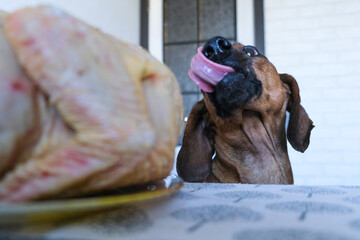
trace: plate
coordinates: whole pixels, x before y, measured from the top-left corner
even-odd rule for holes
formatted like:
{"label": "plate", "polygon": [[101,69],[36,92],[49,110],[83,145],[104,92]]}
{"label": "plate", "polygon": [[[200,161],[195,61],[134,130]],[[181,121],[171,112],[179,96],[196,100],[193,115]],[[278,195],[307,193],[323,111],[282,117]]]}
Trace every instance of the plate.
{"label": "plate", "polygon": [[23,204],[9,205],[0,205],[0,225],[30,224],[53,221],[57,221],[75,217],[97,211],[116,207],[121,205],[151,200],[168,196],[178,191],[183,185],[183,181],[178,177],[174,175],[170,175],[170,176],[162,180],[139,186],[118,189],[91,196],[80,198],[76,198],[57,200],[49,200]]}

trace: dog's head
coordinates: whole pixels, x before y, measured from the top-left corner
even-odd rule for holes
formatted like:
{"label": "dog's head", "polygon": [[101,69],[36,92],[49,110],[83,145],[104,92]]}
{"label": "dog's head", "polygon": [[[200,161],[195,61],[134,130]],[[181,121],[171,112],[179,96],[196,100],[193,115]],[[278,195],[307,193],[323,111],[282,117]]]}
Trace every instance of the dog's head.
{"label": "dog's head", "polygon": [[202,90],[205,97],[210,100],[220,118],[225,119],[244,110],[248,110],[258,112],[261,116],[275,114],[281,111],[284,115],[286,110],[290,113],[290,117],[287,134],[289,142],[297,150],[303,152],[308,146],[311,129],[313,128],[312,122],[304,109],[300,104],[299,88],[296,81],[292,76],[285,74],[279,74],[273,64],[253,46],[245,46],[239,43],[232,44],[226,39],[222,37],[214,37],[208,41],[198,49],[198,54],[194,56],[189,73],[191,79],[195,81]]}

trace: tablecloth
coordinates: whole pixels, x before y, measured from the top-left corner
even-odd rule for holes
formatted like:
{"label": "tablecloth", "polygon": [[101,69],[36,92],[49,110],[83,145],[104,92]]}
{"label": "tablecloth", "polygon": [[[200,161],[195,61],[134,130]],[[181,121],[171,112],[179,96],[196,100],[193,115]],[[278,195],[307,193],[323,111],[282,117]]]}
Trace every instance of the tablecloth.
{"label": "tablecloth", "polygon": [[36,235],[29,236],[21,235],[21,231],[9,228],[0,230],[0,239],[35,239],[80,240],[91,239],[104,240],[108,239],[141,240],[150,239],[158,240],[199,239],[264,240],[268,239],[273,240],[283,239],[290,240],[300,239],[305,240],[339,240],[360,239],[360,186],[315,186],[281,185],[222,184],[198,183],[185,183],[182,189],[174,195],[155,200],[126,205],[62,224]]}

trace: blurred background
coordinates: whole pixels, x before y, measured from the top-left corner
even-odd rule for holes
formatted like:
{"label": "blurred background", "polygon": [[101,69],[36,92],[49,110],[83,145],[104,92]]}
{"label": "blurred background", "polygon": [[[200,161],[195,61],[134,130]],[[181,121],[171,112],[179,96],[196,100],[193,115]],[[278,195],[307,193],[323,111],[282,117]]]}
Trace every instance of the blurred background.
{"label": "blurred background", "polygon": [[81,19],[97,27],[126,41],[141,45],[166,64],[173,70],[179,81],[187,115],[191,109],[192,105],[202,97],[198,88],[187,76],[191,58],[196,53],[196,48],[215,35],[221,35],[232,41],[239,41],[246,45],[255,45],[277,68],[280,73],[289,73],[295,77],[300,87],[302,104],[315,124],[308,150],[304,153],[296,152],[288,145],[296,185],[360,185],[360,4],[359,0],[176,0],[46,0],[0,0],[0,10],[11,11],[24,6],[40,4],[51,4],[62,8]]}

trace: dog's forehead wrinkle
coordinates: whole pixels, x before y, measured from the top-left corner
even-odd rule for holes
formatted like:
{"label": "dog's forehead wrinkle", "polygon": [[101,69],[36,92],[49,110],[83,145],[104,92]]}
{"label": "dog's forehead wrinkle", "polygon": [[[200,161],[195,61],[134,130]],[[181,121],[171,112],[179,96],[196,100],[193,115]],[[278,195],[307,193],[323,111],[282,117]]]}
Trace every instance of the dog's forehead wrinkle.
{"label": "dog's forehead wrinkle", "polygon": [[245,45],[239,42],[235,42],[233,45],[234,48],[239,50],[243,48]]}

